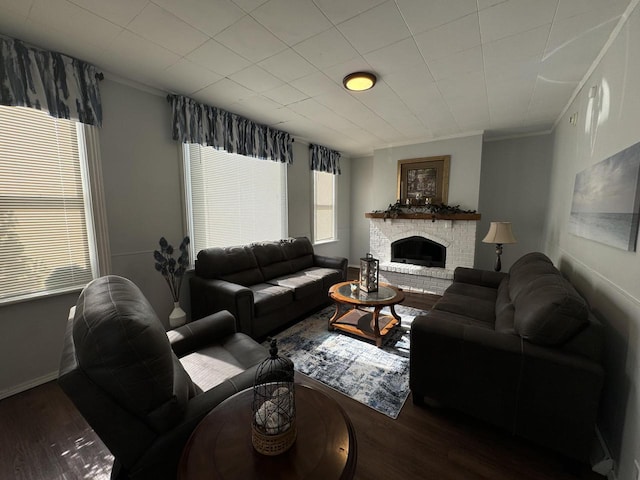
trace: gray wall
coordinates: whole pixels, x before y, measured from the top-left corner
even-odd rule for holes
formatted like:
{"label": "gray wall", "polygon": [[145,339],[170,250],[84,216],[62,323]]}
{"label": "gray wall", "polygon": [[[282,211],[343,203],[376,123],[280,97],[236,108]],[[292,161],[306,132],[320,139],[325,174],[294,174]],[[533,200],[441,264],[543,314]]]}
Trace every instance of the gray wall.
{"label": "gray wall", "polygon": [[[166,283],[154,268],[153,250],[158,248],[158,240],[163,236],[176,248],[186,233],[183,227],[179,146],[171,139],[170,122],[170,107],[164,97],[139,90],[113,81],[105,80],[101,85],[104,119],[100,135],[101,152],[109,237],[112,257],[112,273],[131,279],[142,291],[154,308],[160,319],[168,326],[168,316],[174,305]],[[180,300],[185,307],[189,304],[183,296]]]}
{"label": "gray wall", "polygon": [[10,305],[0,306],[0,328],[3,332],[0,337],[0,399],[56,378],[62,343],[69,308],[76,303],[77,293],[64,295],[52,296]]}
{"label": "gray wall", "polygon": [[512,263],[525,253],[542,250],[542,235],[548,203],[553,140],[550,134],[497,141],[485,142],[483,146],[480,186],[479,212],[483,215],[478,225],[475,267],[492,270],[495,260],[495,245],[482,243],[492,221],[512,221],[512,227],[517,243],[503,246],[502,271],[508,271]]}
{"label": "gray wall", "polygon": [[349,262],[351,266],[359,267],[359,258],[364,257],[369,250],[369,220],[365,217],[365,213],[369,212],[373,209],[380,209],[385,207],[374,207],[375,190],[371,187],[373,179],[373,171],[374,157],[365,157],[353,158],[351,163],[352,169],[352,179],[350,192],[351,198],[351,210],[350,214],[351,232],[351,236]]}
{"label": "gray wall", "polygon": [[[544,232],[544,249],[586,298],[606,328],[606,348],[605,357],[606,383],[603,396],[599,426],[616,462],[618,480],[635,480],[633,458],[640,460],[640,281],[640,253],[621,250],[569,234],[567,228],[575,177],[577,173],[640,141],[640,12],[636,9],[556,128],[551,173],[550,199]],[[588,99],[589,88],[598,85],[598,96]],[[579,118],[576,126],[569,125],[569,116],[577,112]],[[590,100],[596,100],[591,109],[588,108]],[[588,117],[589,110],[596,113]]]}
{"label": "gray wall", "polygon": [[482,135],[470,136],[419,144],[379,149],[374,152],[374,157],[372,187],[374,194],[374,209],[383,209],[397,200],[397,164],[398,160],[444,155],[451,155],[448,202],[449,205],[459,205],[464,209],[478,209],[481,161],[482,155]]}

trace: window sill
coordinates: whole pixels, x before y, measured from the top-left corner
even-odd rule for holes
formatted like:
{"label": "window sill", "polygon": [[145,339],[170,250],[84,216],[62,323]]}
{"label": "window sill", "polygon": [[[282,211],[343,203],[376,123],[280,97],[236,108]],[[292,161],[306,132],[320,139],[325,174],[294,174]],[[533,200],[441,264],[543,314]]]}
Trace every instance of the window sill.
{"label": "window sill", "polygon": [[55,291],[35,293],[33,294],[11,297],[0,301],[0,308],[20,303],[22,303],[43,300],[52,297],[78,293],[82,291],[84,287],[71,287],[69,288]]}
{"label": "window sill", "polygon": [[339,239],[333,239],[329,240],[325,240],[316,242],[313,242],[313,246],[327,245],[330,244],[335,243],[339,243]]}

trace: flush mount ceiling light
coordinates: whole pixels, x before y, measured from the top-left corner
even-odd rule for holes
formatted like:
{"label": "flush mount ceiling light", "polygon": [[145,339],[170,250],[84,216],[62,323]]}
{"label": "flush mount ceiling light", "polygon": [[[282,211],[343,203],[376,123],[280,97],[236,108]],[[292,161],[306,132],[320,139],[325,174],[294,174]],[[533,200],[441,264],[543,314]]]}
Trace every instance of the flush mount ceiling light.
{"label": "flush mount ceiling light", "polygon": [[344,77],[343,84],[345,88],[351,91],[364,91],[372,88],[375,84],[377,79],[375,75],[371,73],[365,72],[356,72],[348,75]]}

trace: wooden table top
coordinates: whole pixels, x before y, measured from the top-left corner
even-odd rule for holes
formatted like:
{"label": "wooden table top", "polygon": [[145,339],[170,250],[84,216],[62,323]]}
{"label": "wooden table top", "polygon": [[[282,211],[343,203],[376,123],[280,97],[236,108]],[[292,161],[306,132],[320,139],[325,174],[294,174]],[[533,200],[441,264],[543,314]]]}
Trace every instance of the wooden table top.
{"label": "wooden table top", "polygon": [[312,387],[295,384],[297,435],[295,443],[289,450],[278,456],[265,456],[254,450],[251,440],[251,404],[253,397],[252,389],[245,390],[231,397],[219,405],[203,419],[191,436],[183,452],[178,471],[178,480],[222,480],[241,479],[282,480],[307,479],[311,480],[352,479],[355,472],[357,453],[355,432],[350,420],[342,408],[334,399]]}

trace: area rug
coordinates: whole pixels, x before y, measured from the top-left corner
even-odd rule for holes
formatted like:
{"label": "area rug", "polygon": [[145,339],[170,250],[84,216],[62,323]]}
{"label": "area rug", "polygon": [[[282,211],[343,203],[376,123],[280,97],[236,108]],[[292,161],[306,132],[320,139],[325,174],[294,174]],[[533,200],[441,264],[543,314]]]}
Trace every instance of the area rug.
{"label": "area rug", "polygon": [[[284,331],[276,335],[279,353],[288,357],[293,361],[296,370],[392,418],[396,419],[409,393],[409,337],[410,325],[415,316],[424,312],[418,309],[398,305],[394,308],[402,320],[402,327],[397,327],[386,336],[382,348],[377,348],[373,342],[336,331],[328,332],[327,325],[335,310],[334,306],[328,307],[301,321]],[[385,308],[381,313],[388,313]]]}

